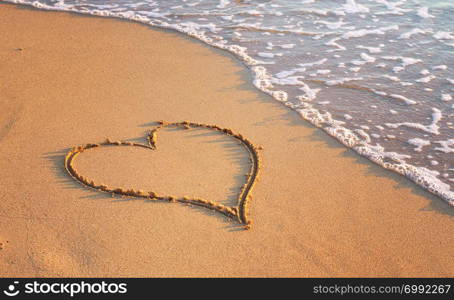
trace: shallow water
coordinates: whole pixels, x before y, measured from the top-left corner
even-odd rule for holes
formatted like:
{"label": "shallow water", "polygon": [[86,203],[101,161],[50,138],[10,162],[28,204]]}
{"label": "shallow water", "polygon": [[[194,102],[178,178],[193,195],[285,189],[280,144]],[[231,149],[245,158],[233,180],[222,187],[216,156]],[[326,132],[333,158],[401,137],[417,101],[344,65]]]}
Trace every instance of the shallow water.
{"label": "shallow water", "polygon": [[349,147],[379,164],[404,175],[454,205],[454,119],[454,20],[448,16],[454,16],[454,1],[406,0],[395,1],[379,0],[264,0],[260,1],[198,0],[165,1],[83,0],[38,0],[6,0],[15,3],[30,4],[40,9],[64,10],[103,16],[111,16],[130,19],[155,26],[174,29],[233,53],[249,67],[254,76],[254,85],[300,113],[303,118],[320,127]]}

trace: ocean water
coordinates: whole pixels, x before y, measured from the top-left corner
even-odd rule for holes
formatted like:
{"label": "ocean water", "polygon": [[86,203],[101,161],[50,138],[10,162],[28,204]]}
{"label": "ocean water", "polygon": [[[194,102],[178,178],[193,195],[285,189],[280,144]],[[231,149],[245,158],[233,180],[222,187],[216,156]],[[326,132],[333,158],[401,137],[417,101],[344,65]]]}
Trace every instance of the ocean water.
{"label": "ocean water", "polygon": [[158,27],[173,29],[235,54],[252,72],[255,86],[289,107],[299,112],[301,117],[324,130],[345,145],[380,165],[408,177],[419,185],[454,205],[454,0],[220,0],[134,0],[5,0],[9,2],[32,5],[40,9],[59,10],[129,19]]}

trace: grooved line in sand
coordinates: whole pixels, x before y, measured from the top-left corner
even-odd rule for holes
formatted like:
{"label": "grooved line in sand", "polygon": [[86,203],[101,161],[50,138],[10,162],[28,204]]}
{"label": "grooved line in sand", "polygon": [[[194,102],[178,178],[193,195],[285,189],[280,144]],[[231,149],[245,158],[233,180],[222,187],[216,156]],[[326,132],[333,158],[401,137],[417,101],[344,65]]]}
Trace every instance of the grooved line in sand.
{"label": "grooved line in sand", "polygon": [[[88,144],[72,148],[65,156],[65,169],[71,177],[85,186],[103,192],[112,194],[112,196],[118,195],[122,196],[135,197],[172,202],[177,202],[196,205],[203,207],[222,213],[228,217],[236,220],[241,224],[243,224],[245,229],[250,229],[252,223],[248,214],[248,207],[251,199],[251,195],[255,182],[257,181],[260,168],[260,158],[257,150],[263,149],[256,146],[240,134],[235,133],[230,129],[226,128],[222,128],[216,125],[211,125],[200,123],[193,123],[188,121],[169,123],[160,120],[157,126],[148,133],[147,138],[148,144],[119,141],[112,141],[108,139],[104,142],[99,144]],[[158,130],[171,126],[184,129],[199,128],[204,128],[217,131],[236,139],[247,149],[251,165],[250,171],[246,176],[246,181],[241,189],[237,199],[237,206],[225,206],[206,199],[170,196],[159,195],[153,191],[148,191],[120,188],[115,188],[102,184],[95,183],[95,181],[81,175],[74,166],[75,157],[87,150],[99,148],[105,146],[132,146],[145,148],[151,150],[156,150],[157,134]]]}

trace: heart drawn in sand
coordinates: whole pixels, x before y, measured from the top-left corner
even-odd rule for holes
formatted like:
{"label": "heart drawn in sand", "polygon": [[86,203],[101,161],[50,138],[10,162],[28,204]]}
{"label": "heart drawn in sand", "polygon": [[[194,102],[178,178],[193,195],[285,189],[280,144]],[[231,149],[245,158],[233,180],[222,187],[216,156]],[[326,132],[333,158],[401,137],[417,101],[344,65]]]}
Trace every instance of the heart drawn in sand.
{"label": "heart drawn in sand", "polygon": [[[261,148],[254,145],[247,139],[240,134],[235,133],[230,129],[221,128],[215,125],[187,122],[188,121],[171,123],[160,121],[157,127],[151,130],[147,136],[147,144],[117,141],[113,142],[108,139],[104,142],[99,144],[88,144],[71,149],[65,156],[65,169],[71,177],[85,186],[103,192],[115,195],[144,198],[152,200],[156,200],[185,203],[204,207],[221,213],[245,225],[245,229],[250,229],[251,225],[251,221],[248,216],[248,205],[251,198],[251,193],[258,176],[260,168],[260,158],[257,150],[261,150]],[[251,164],[249,174],[246,175],[246,180],[237,197],[237,206],[228,206],[211,201],[199,198],[177,197],[169,195],[159,195],[153,191],[147,191],[121,188],[119,187],[110,187],[106,185],[96,183],[95,181],[80,174],[75,167],[74,164],[76,157],[89,150],[101,149],[103,147],[121,146],[140,147],[152,150],[156,150],[157,135],[158,131],[165,127],[174,127],[187,129],[196,128],[203,128],[217,131],[237,139],[245,148],[248,152]]]}

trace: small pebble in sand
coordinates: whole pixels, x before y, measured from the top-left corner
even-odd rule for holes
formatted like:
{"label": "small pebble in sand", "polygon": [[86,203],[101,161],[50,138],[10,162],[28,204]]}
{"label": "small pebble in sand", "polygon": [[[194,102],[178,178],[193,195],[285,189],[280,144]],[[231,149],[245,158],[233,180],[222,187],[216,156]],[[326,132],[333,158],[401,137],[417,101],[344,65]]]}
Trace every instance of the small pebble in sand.
{"label": "small pebble in sand", "polygon": [[[0,242],[0,250],[6,249],[5,248],[5,243]],[[5,242],[8,243],[8,241]]]}

